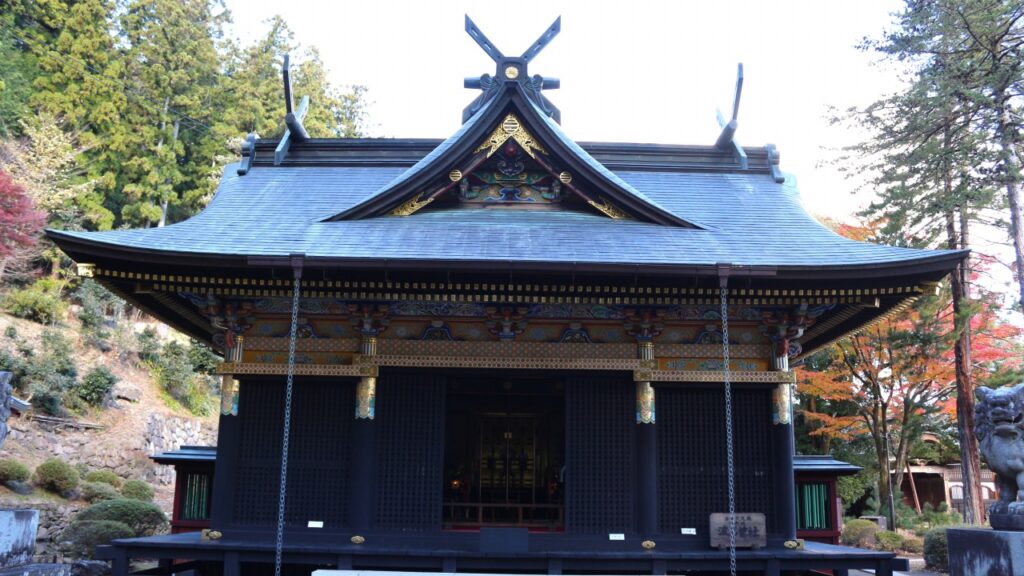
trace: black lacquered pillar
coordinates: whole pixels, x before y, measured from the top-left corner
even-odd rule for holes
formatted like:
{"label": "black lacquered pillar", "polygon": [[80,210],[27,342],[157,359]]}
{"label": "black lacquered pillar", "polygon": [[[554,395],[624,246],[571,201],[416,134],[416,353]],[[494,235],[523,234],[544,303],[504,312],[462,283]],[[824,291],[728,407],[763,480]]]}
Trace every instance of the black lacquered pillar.
{"label": "black lacquered pillar", "polygon": [[[777,514],[779,519],[779,529],[784,540],[791,541],[796,540],[796,516],[794,462],[795,445],[792,412],[792,383],[778,383],[772,393],[772,432],[776,455],[774,459],[776,468],[775,497]],[[773,356],[771,370],[779,372],[789,372],[788,355],[784,352]]]}
{"label": "black lacquered pillar", "polygon": [[[354,421],[352,425],[351,434],[349,469],[348,525],[355,531],[366,531],[371,527],[377,438],[375,416],[375,409],[377,378],[375,374],[361,377],[356,389]],[[377,354],[377,340],[375,336],[363,335],[360,352],[366,358]]]}
{"label": "black lacquered pillar", "polygon": [[[636,426],[637,485],[638,491],[636,496],[638,529],[642,538],[653,538],[657,531],[657,451],[655,390],[649,381],[636,381]],[[649,339],[640,339],[638,343],[638,352],[640,360],[653,360],[653,342]]]}

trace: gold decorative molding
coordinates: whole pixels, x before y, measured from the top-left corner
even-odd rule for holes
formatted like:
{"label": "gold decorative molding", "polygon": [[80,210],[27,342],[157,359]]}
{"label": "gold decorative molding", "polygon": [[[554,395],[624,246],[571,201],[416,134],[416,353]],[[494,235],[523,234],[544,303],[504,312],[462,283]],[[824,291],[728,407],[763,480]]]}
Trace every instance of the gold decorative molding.
{"label": "gold decorative molding", "polygon": [[[580,295],[595,293],[609,295],[681,296],[711,298],[718,304],[718,288],[692,288],[676,286],[625,286],[582,284],[538,284],[459,282],[439,282],[324,280],[301,280],[303,295],[310,291],[330,289],[332,294],[340,290],[424,290],[448,292],[538,292]],[[179,275],[103,269],[97,266],[94,270],[95,275],[115,279],[161,282],[162,289],[177,290],[192,288],[200,292],[219,286],[267,289],[280,288],[290,296],[291,281],[282,279]],[[738,288],[729,290],[729,302],[743,304],[745,299],[790,298],[796,303],[833,303],[844,297],[919,295],[923,293],[922,286],[893,286],[877,288],[836,289],[782,289]]]}
{"label": "gold decorative molding", "polygon": [[380,366],[404,367],[520,369],[573,370],[591,370],[632,371],[638,368],[639,360],[633,359],[593,358],[540,358],[505,356],[497,357],[470,357],[399,355],[378,355],[373,357],[373,362]]}
{"label": "gold decorative molding", "polygon": [[[296,341],[296,350],[303,352],[349,353],[359,352],[360,347],[360,338],[303,338]],[[278,337],[256,336],[247,336],[245,342],[247,351],[287,351],[289,347],[289,340],[287,336]]]}
{"label": "gold decorative molding", "polygon": [[392,215],[399,216],[408,216],[413,214],[432,202],[433,202],[434,198],[430,196],[423,200],[424,193],[420,193],[410,199],[392,211]]}
{"label": "gold decorative molding", "polygon": [[[366,376],[376,377],[379,371],[377,365],[367,364],[353,365],[327,364],[296,364],[294,368],[294,374],[300,376],[362,377]],[[224,362],[217,367],[217,373],[223,375],[287,375],[288,364],[264,363],[232,363]]]}
{"label": "gold decorative molding", "polygon": [[492,133],[478,148],[474,150],[474,154],[487,149],[488,158],[510,139],[514,139],[530,157],[534,157],[534,150],[547,155],[548,153],[526,129],[514,114],[509,113],[501,123]]}
{"label": "gold decorative molding", "polygon": [[[639,370],[634,372],[634,381],[673,382],[718,383],[724,382],[724,372],[719,370],[713,371],[685,370]],[[753,383],[769,383],[773,384],[790,383],[794,382],[794,374],[786,372],[758,371],[730,371],[730,382]]]}
{"label": "gold decorative molding", "polygon": [[623,211],[613,204],[604,196],[599,197],[599,202],[592,200],[588,200],[588,203],[595,208],[611,218],[619,220],[633,220],[634,218],[627,213]]}

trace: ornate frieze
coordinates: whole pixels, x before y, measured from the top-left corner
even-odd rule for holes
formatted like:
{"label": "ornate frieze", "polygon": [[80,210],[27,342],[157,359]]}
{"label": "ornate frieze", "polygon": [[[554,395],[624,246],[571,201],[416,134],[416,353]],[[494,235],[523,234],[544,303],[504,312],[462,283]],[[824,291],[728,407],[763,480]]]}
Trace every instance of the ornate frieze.
{"label": "ornate frieze", "polygon": [[489,331],[500,339],[508,341],[516,339],[514,338],[524,331],[527,324],[526,315],[528,311],[528,307],[519,307],[504,306],[500,307],[486,307],[485,312],[488,319],[486,323]]}

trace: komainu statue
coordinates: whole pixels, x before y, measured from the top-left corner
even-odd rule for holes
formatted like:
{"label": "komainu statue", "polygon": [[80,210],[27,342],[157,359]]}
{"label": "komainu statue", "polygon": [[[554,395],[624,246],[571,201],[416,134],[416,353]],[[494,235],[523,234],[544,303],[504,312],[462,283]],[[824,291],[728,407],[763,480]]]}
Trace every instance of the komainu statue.
{"label": "komainu statue", "polygon": [[1020,515],[1012,524],[1020,525],[1024,519],[1024,500],[1024,383],[1015,386],[996,389],[980,388],[976,390],[975,426],[982,458],[995,475],[999,493],[999,500],[991,506],[989,511],[993,528],[999,523],[997,516]]}

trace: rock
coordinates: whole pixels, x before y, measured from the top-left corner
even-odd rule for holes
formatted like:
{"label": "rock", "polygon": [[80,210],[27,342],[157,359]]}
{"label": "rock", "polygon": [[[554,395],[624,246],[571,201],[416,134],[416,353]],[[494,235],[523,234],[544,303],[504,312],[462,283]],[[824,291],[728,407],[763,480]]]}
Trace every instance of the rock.
{"label": "rock", "polygon": [[107,562],[94,560],[80,560],[73,563],[71,567],[71,576],[103,576],[111,573]]}
{"label": "rock", "polygon": [[122,382],[120,382],[114,386],[112,393],[115,398],[125,400],[131,402],[140,402],[142,395],[141,390],[136,386]]}
{"label": "rock", "polygon": [[40,526],[37,531],[36,538],[38,540],[46,540],[49,536],[49,531],[46,527]]}

